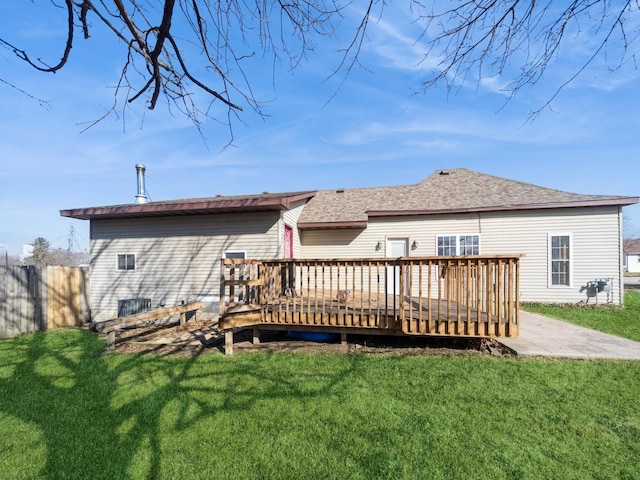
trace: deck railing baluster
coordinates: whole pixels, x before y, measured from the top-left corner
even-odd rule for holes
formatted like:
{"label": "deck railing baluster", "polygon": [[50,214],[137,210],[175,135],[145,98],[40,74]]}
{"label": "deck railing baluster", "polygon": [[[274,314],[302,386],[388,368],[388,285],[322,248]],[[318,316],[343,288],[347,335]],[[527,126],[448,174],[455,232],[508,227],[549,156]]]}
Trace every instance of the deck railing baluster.
{"label": "deck railing baluster", "polygon": [[427,326],[426,333],[428,334],[432,332],[432,296],[433,298],[432,290],[433,268],[433,263],[429,262],[427,265]]}
{"label": "deck railing baluster", "polygon": [[[220,275],[220,303],[221,325],[226,328],[243,315],[262,325],[281,325],[285,327],[344,329],[414,335],[516,336],[519,328],[519,256],[469,256],[461,257],[417,257],[394,259],[272,260],[222,259]],[[399,291],[391,290],[395,284]]]}

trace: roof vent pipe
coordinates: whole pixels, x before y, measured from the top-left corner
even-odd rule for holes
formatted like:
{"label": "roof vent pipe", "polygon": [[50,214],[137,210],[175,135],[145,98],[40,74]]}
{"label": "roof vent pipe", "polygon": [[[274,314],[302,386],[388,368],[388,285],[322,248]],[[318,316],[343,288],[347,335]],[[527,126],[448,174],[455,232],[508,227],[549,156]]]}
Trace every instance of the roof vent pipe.
{"label": "roof vent pipe", "polygon": [[146,194],[145,183],[145,165],[138,164],[135,166],[137,174],[137,194],[135,197],[135,204],[142,204],[148,202],[148,198]]}

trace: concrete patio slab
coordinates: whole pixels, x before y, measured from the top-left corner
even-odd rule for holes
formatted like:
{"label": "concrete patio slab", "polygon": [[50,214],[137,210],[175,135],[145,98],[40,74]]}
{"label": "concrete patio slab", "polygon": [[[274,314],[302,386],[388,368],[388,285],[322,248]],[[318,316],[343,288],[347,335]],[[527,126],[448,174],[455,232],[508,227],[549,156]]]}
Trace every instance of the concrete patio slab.
{"label": "concrete patio slab", "polygon": [[640,343],[620,337],[600,332],[536,314],[522,311],[520,318],[520,332],[519,337],[513,338],[498,339],[500,343],[516,352],[518,356],[529,357],[535,356],[565,358],[640,360]]}

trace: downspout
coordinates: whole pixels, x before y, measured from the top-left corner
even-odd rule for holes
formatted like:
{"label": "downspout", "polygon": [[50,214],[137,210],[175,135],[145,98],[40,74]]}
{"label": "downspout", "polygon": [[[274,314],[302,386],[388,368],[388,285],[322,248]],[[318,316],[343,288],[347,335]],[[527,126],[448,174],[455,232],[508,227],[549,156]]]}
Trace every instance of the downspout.
{"label": "downspout", "polygon": [[619,250],[618,267],[619,271],[618,282],[618,289],[620,300],[620,305],[624,307],[624,271],[623,267],[624,245],[623,237],[624,233],[623,226],[623,219],[622,206],[618,206],[618,219],[619,229],[618,234]]}
{"label": "downspout", "polygon": [[280,210],[279,215],[277,234],[277,246],[276,259],[282,259],[284,256],[283,248],[284,226],[285,222],[284,221],[284,212]]}

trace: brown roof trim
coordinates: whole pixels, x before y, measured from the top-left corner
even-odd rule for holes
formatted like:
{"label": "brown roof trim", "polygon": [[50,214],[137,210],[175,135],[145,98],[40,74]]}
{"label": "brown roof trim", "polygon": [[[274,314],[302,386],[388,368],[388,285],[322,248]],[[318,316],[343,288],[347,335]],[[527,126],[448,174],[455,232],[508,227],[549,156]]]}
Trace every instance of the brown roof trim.
{"label": "brown roof trim", "polygon": [[368,225],[368,221],[345,221],[341,222],[314,222],[298,223],[297,227],[301,230],[315,230],[338,229],[366,229]]}
{"label": "brown roof trim", "polygon": [[133,204],[61,210],[60,216],[86,220],[120,218],[190,215],[241,212],[271,211],[288,210],[294,202],[311,198],[315,195],[315,191],[273,194],[205,198],[157,202],[151,202],[143,204]]}
{"label": "brown roof trim", "polygon": [[571,208],[606,206],[624,206],[638,203],[640,198],[634,197],[621,197],[614,199],[594,200],[571,202],[560,202],[535,204],[513,205],[478,207],[429,210],[370,210],[366,212],[369,217],[398,216],[429,215],[463,213],[473,213],[499,211],[533,210],[542,209]]}

